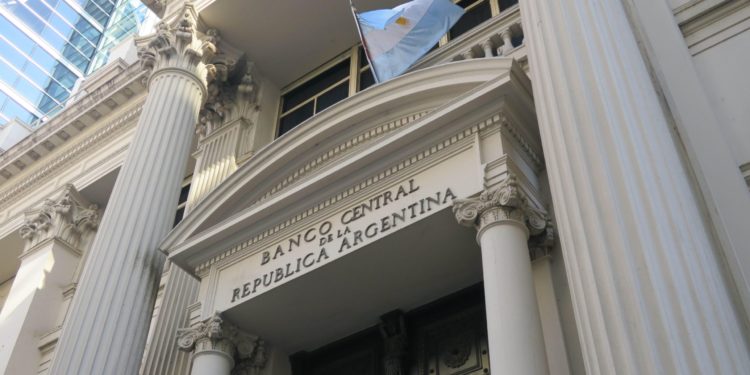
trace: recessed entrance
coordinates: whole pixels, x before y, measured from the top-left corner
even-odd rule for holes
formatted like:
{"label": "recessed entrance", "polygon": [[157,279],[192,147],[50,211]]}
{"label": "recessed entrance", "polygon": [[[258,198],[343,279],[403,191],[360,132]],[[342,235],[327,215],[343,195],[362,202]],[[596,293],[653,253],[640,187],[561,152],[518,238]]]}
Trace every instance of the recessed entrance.
{"label": "recessed entrance", "polygon": [[289,353],[314,350],[377,324],[379,316],[389,311],[398,310],[407,312],[478,283],[482,280],[481,255],[475,239],[475,230],[458,226],[450,209],[445,209],[309,273],[251,299],[224,312],[224,316],[244,330],[258,335],[271,344]]}
{"label": "recessed entrance", "polygon": [[310,352],[299,352],[291,357],[293,375],[369,375],[394,374],[435,375],[482,374],[489,368],[484,300],[482,285],[478,284],[408,312],[394,311],[383,315],[377,325]]}

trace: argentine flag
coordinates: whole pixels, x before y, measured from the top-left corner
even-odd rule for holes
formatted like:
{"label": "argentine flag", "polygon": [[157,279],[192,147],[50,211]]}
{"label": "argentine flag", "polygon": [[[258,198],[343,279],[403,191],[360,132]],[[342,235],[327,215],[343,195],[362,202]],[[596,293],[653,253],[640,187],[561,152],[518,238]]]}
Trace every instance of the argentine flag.
{"label": "argentine flag", "polygon": [[376,10],[358,14],[354,12],[363,45],[371,66],[376,82],[382,82],[399,75],[405,71],[436,44],[440,39],[458,20],[463,15],[464,10],[449,0],[414,0],[391,9]]}

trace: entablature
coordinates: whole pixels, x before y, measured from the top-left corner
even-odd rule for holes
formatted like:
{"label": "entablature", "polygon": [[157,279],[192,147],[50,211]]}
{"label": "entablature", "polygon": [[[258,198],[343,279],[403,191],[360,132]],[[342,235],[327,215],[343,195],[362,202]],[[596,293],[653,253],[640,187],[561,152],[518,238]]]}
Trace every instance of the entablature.
{"label": "entablature", "polygon": [[[192,273],[200,272],[238,246],[264,240],[293,226],[297,221],[352,201],[351,197],[396,175],[402,176],[411,165],[420,165],[450,145],[463,144],[464,149],[485,136],[479,133],[484,128],[497,127],[503,135],[519,124],[508,124],[509,119],[528,119],[535,126],[529,81],[522,69],[511,59],[494,58],[455,62],[410,73],[349,98],[313,118],[304,126],[282,137],[259,152],[197,205],[194,210],[168,237],[162,245],[175,263]],[[528,160],[540,157],[541,152],[528,155]],[[540,151],[537,139],[530,142]],[[483,183],[480,177],[476,182],[479,189]],[[526,133],[515,130],[516,137]],[[519,152],[529,153],[531,148]]]}
{"label": "entablature", "polygon": [[9,183],[17,176],[35,168],[40,160],[55,150],[79,140],[77,136],[123,106],[146,91],[141,79],[143,72],[138,64],[127,65],[123,60],[118,59],[88,78],[79,91],[67,104],[65,108],[16,145],[0,155],[0,191],[0,206],[7,192],[14,189]]}

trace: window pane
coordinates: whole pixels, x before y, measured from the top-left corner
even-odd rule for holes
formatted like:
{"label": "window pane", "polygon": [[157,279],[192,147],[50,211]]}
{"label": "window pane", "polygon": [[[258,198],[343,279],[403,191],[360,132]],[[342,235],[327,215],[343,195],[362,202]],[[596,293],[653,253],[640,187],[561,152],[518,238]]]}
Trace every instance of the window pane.
{"label": "window pane", "polygon": [[282,112],[285,112],[310,98],[348,76],[350,72],[350,60],[346,59],[339,63],[284,95],[283,100]]}
{"label": "window pane", "polygon": [[187,201],[190,189],[190,184],[187,185],[181,188],[180,193],[179,199],[178,201],[178,205]]}
{"label": "window pane", "polygon": [[499,4],[500,10],[501,12],[517,4],[518,2],[518,0],[499,0]]}
{"label": "window pane", "polygon": [[369,64],[367,57],[362,46],[361,45],[358,49],[359,55],[360,68],[362,68],[368,66]]}
{"label": "window pane", "polygon": [[349,89],[349,79],[334,88],[322,95],[317,98],[316,109],[316,114],[336,103],[341,100],[345,99],[348,95]]}
{"label": "window pane", "polygon": [[[464,15],[459,20],[451,29],[449,33],[451,39],[455,38],[459,36],[491,18],[492,15],[490,5],[488,0],[481,0],[481,3],[466,11]],[[457,4],[465,8],[476,2],[464,0]]]}
{"label": "window pane", "polygon": [[359,91],[364,90],[375,84],[374,78],[372,73],[371,73],[370,69],[368,69],[360,73],[359,82]]}
{"label": "window pane", "polygon": [[290,113],[281,118],[278,135],[280,136],[284,134],[298,125],[313,115],[314,103],[315,102],[311,101],[310,102]]}
{"label": "window pane", "polygon": [[176,213],[173,225],[173,227],[175,226],[183,219],[185,207],[182,207],[178,209]]}
{"label": "window pane", "polygon": [[17,118],[24,123],[29,124],[37,119],[34,115],[27,111],[20,105],[8,97],[4,94],[0,92],[0,112],[7,118],[12,119]]}

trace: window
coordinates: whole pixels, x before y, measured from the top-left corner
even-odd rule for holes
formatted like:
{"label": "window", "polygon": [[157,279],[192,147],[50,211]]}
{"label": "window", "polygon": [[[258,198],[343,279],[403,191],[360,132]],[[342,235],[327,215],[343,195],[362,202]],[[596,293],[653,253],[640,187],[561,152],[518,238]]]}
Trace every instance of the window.
{"label": "window", "polygon": [[461,18],[451,29],[448,34],[448,38],[441,43],[443,44],[448,41],[456,38],[505,10],[517,4],[518,0],[454,0],[455,3],[465,9],[465,13]]}
{"label": "window", "polygon": [[188,182],[184,183],[180,191],[180,194],[178,200],[178,204],[173,225],[173,227],[177,225],[180,221],[181,222],[184,216],[187,200],[189,195],[190,185],[189,179]]}
{"label": "window", "polygon": [[341,100],[347,97],[349,93],[350,58],[348,57],[331,64],[321,72],[293,88],[282,95],[281,112],[278,135],[282,135],[298,125],[308,118]]}
{"label": "window", "polygon": [[[362,46],[355,46],[332,60],[299,79],[286,88],[282,90],[279,120],[277,136],[281,136],[299,125],[309,118],[353,94],[366,89],[374,85],[375,81]],[[436,49],[497,15],[516,4],[519,0],[452,0],[458,5],[465,9],[465,13],[461,18],[432,50]]]}

